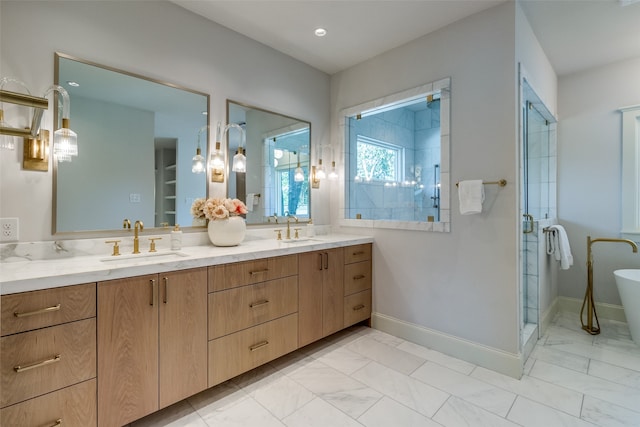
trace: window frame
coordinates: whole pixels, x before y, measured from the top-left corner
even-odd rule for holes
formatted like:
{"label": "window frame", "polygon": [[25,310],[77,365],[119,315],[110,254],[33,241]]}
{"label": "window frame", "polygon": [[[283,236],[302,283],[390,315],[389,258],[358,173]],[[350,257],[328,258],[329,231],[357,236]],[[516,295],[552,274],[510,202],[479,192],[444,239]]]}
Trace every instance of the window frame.
{"label": "window frame", "polygon": [[[365,136],[366,135],[356,134],[356,147],[361,143],[387,150],[393,150],[396,154],[394,170],[395,168],[395,177],[391,179],[378,179],[372,178],[368,181],[365,176],[363,181],[386,182],[400,182],[404,180],[404,166],[405,148],[400,145]],[[356,148],[356,163],[359,159],[359,150]]]}

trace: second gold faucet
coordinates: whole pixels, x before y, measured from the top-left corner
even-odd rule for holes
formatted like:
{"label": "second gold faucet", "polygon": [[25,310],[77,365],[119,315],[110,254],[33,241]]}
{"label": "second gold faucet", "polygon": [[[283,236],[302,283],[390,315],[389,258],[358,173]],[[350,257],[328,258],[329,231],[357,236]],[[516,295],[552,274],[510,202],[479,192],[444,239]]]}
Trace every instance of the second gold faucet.
{"label": "second gold faucet", "polygon": [[139,248],[139,231],[142,231],[144,228],[143,222],[139,220],[136,220],[134,224],[134,233],[133,250],[133,254],[137,254],[140,253]]}

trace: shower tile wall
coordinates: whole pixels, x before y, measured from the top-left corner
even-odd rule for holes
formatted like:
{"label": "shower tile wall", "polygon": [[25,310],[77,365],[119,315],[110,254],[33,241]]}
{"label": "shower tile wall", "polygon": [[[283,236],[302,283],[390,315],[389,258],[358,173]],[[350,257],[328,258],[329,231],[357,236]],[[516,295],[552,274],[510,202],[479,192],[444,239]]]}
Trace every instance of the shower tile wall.
{"label": "shower tile wall", "polygon": [[357,182],[352,175],[349,180],[349,209],[347,213],[349,218],[355,218],[358,213],[365,219],[409,221],[426,221],[429,214],[437,218],[438,209],[433,207],[434,203],[434,166],[440,162],[440,115],[439,102],[433,102],[433,108],[418,112],[406,108],[394,110],[359,120],[349,120],[349,171],[357,171],[356,158],[357,135],[362,135],[378,140],[398,145],[404,148],[404,168],[401,180],[414,181],[425,186],[423,190],[412,186],[406,186],[376,181],[368,182]]}

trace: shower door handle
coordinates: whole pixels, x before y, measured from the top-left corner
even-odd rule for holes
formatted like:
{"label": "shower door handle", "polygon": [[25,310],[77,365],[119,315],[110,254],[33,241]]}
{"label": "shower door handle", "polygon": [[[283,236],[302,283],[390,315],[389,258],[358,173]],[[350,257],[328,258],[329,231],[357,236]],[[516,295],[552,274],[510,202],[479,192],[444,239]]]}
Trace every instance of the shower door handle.
{"label": "shower door handle", "polygon": [[523,232],[524,234],[528,234],[533,232],[534,230],[534,219],[532,215],[528,214],[523,214],[523,218],[524,217],[528,220],[530,227],[530,229],[527,229],[527,227],[524,227]]}

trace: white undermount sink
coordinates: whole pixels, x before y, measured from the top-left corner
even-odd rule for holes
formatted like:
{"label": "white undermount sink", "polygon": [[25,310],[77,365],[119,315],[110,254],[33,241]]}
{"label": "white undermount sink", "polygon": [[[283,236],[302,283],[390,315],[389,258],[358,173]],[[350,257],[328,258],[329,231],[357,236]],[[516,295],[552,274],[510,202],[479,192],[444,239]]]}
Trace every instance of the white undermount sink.
{"label": "white undermount sink", "polygon": [[125,254],[114,256],[110,256],[99,259],[103,262],[133,260],[140,260],[152,258],[167,257],[187,257],[188,254],[178,251],[162,251],[160,252],[147,252],[136,254]]}

